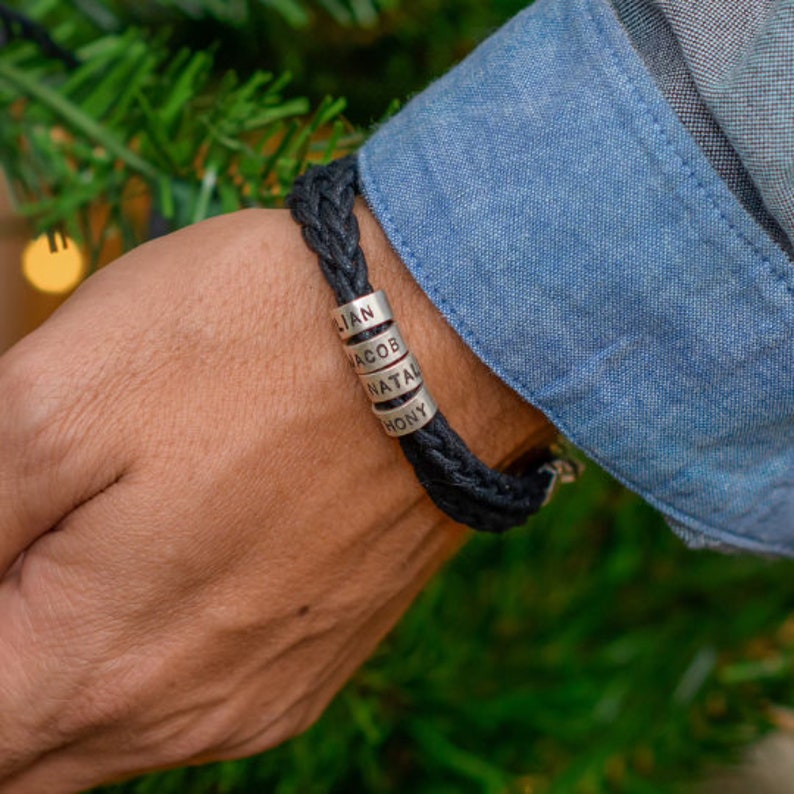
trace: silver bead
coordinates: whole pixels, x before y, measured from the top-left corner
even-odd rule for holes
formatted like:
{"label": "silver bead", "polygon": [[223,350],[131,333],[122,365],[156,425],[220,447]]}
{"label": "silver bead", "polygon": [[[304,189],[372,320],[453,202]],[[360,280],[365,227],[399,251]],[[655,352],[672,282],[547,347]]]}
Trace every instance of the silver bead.
{"label": "silver bead", "polygon": [[402,359],[409,351],[395,323],[390,328],[363,342],[345,345],[344,350],[355,372],[359,374],[370,373],[388,366]]}
{"label": "silver bead", "polygon": [[393,320],[393,313],[386,295],[382,290],[374,292],[356,299],[333,310],[331,315],[340,338],[344,340]]}
{"label": "silver bead", "polygon": [[376,405],[371,406],[373,411],[380,421],[387,435],[397,437],[413,433],[428,424],[438,410],[436,403],[423,385],[415,395],[397,408],[387,409],[380,408]]}
{"label": "silver bead", "polygon": [[360,380],[370,400],[375,403],[384,402],[416,390],[422,383],[422,377],[418,363],[412,354],[408,353],[405,357],[395,364],[370,374],[359,375]]}

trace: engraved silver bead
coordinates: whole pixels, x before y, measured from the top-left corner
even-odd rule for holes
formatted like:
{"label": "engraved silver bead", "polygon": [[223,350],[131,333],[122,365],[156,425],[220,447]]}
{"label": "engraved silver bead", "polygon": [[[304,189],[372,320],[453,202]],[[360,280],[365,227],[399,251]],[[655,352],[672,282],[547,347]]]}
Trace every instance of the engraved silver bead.
{"label": "engraved silver bead", "polygon": [[393,313],[387,297],[382,289],[364,296],[360,297],[333,310],[331,314],[335,326],[340,338],[344,340],[393,320]]}
{"label": "engraved silver bead", "polygon": [[371,406],[373,411],[380,421],[386,434],[393,437],[398,437],[410,434],[420,429],[429,423],[438,410],[437,405],[425,386],[421,386],[418,392],[403,404],[395,408],[387,409],[380,408],[376,405]]}
{"label": "engraved silver bead", "polygon": [[369,399],[374,403],[384,402],[414,391],[422,384],[422,377],[418,363],[412,354],[408,353],[404,358],[392,365],[373,373],[359,375],[360,380]]}
{"label": "engraved silver bead", "polygon": [[344,351],[355,372],[359,374],[374,372],[395,363],[407,355],[409,351],[395,323],[391,327],[363,342],[344,345]]}

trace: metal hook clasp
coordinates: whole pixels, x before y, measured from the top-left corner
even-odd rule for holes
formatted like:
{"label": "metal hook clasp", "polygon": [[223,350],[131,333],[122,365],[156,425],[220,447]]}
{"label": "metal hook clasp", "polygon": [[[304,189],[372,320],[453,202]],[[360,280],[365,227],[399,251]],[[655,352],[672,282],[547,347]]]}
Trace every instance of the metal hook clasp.
{"label": "metal hook clasp", "polygon": [[563,484],[569,484],[575,481],[580,475],[584,469],[584,465],[578,461],[557,458],[540,466],[538,471],[550,473],[551,479],[544,500],[541,506],[548,504],[559,486]]}

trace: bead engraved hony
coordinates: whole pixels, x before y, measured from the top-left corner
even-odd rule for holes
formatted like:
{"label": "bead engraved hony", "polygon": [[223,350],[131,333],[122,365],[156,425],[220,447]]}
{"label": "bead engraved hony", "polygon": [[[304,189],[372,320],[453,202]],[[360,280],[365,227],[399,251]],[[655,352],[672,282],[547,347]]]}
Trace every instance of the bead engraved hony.
{"label": "bead engraved hony", "polygon": [[384,324],[393,319],[392,309],[386,296],[382,289],[363,296],[334,309],[331,313],[337,332],[342,340],[346,340],[363,332]]}
{"label": "bead engraved hony", "polygon": [[397,437],[413,433],[429,423],[438,410],[437,404],[423,385],[416,394],[404,403],[396,408],[386,409],[380,408],[376,405],[371,406],[373,411],[380,421],[387,435]]}

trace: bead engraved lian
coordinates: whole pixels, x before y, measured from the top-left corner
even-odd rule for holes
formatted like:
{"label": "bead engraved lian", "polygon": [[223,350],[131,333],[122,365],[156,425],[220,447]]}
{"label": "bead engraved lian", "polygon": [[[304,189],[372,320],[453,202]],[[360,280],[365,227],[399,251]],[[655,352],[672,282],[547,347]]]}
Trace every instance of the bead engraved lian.
{"label": "bead engraved lian", "polygon": [[371,406],[373,411],[380,421],[387,435],[397,437],[412,433],[420,429],[430,422],[438,409],[436,404],[432,397],[423,385],[414,396],[398,407],[389,409],[380,409],[375,405]]}
{"label": "bead engraved lian", "polygon": [[381,289],[347,303],[335,309],[331,313],[337,332],[343,341],[363,332],[384,324],[393,319],[393,313],[387,297]]}
{"label": "bead engraved lian", "polygon": [[418,363],[412,354],[408,353],[405,357],[396,363],[386,368],[370,374],[359,375],[360,380],[370,400],[375,403],[384,402],[414,391],[422,384],[422,377]]}

